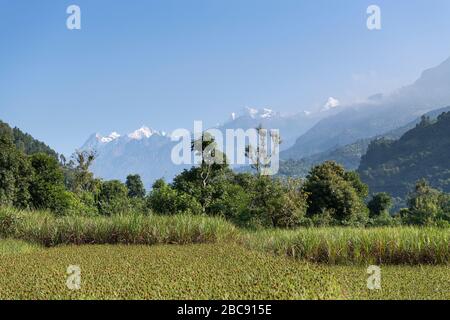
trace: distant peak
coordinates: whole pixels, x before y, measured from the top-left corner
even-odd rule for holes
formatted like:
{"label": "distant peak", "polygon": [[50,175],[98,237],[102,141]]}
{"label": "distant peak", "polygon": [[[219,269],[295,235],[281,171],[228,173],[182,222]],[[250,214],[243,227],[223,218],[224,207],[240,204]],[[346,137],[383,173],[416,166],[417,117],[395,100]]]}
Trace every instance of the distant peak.
{"label": "distant peak", "polygon": [[155,134],[159,134],[158,132],[151,129],[146,126],[142,126],[141,128],[127,135],[131,139],[137,140],[141,140],[145,138],[149,138],[153,135]]}
{"label": "distant peak", "polygon": [[244,111],[246,115],[247,115],[253,118],[253,117],[257,117],[255,116],[257,115],[259,111],[257,109],[249,107],[245,107]]}
{"label": "distant peak", "polygon": [[100,134],[96,134],[96,138],[99,142],[104,143],[108,143],[117,139],[120,138],[120,134],[119,134],[116,132],[112,132],[112,133],[105,137],[106,136],[101,136]]}
{"label": "distant peak", "polygon": [[[278,115],[278,113],[277,113],[271,109],[267,108],[258,109],[249,107],[245,107],[242,115],[244,116],[248,116],[254,119],[259,118],[266,119]],[[232,112],[232,117],[233,121],[236,118],[236,114]]]}
{"label": "distant peak", "polygon": [[339,100],[333,97],[329,97],[327,101],[324,106],[323,105],[322,111],[325,111],[336,108],[341,105],[340,104]]}

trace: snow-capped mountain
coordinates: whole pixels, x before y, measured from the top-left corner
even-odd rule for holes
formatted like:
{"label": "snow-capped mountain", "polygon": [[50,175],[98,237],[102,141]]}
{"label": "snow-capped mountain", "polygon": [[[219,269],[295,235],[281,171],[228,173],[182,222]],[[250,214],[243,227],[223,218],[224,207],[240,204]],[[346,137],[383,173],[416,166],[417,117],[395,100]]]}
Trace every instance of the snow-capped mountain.
{"label": "snow-capped mountain", "polygon": [[171,137],[164,132],[157,131],[145,126],[127,134],[121,135],[116,132],[103,136],[97,133],[90,136],[81,148],[81,150],[91,150],[96,152],[96,158],[91,169],[95,176],[110,180],[111,179],[125,180],[128,174],[140,174],[147,187],[150,187],[153,182],[159,178],[164,178],[170,180],[186,166],[180,166],[174,165],[171,159],[171,152],[173,147],[176,143],[171,141]]}
{"label": "snow-capped mountain", "polygon": [[260,108],[260,109],[248,107],[244,108],[240,113],[231,113],[230,120],[217,127],[221,130],[232,129],[243,129],[245,130],[258,127],[260,125],[267,129],[276,129],[280,130],[280,134],[283,142],[280,147],[281,150],[285,150],[293,145],[298,137],[314,126],[319,121],[340,111],[338,107],[339,105],[337,100],[332,97],[333,101],[327,101],[333,105],[328,108],[316,112],[304,111],[294,114],[284,114],[275,111],[270,108]]}
{"label": "snow-capped mountain", "polygon": [[128,134],[123,136],[118,133],[114,131],[107,136],[103,136],[98,133],[92,134],[82,147],[82,149],[98,148],[107,145],[107,144],[117,140],[122,141],[140,140],[147,139],[155,135],[158,136],[166,136],[165,132],[160,132],[149,128],[146,126],[142,126],[141,128],[134,131]]}
{"label": "snow-capped mountain", "polygon": [[141,128],[127,135],[131,139],[138,140],[147,139],[154,135],[158,135],[162,136],[163,134],[157,131],[151,129],[145,126],[142,126]]}
{"label": "snow-capped mountain", "polygon": [[331,109],[336,108],[340,106],[340,102],[336,98],[330,97],[329,97],[326,103],[323,107],[321,111],[324,112],[325,112]]}
{"label": "snow-capped mountain", "polygon": [[[171,140],[171,136],[163,132],[152,129],[146,126],[142,127],[128,134],[120,134],[115,131],[105,136],[98,133],[92,134],[82,146],[80,150],[95,150],[97,157],[91,169],[96,176],[105,179],[114,179],[125,180],[128,174],[140,174],[148,188],[157,178],[164,178],[169,181],[177,174],[190,166],[179,166],[172,163],[171,152],[176,143]],[[228,121],[216,128],[222,131],[229,129],[241,129],[246,130],[260,125],[268,129],[279,129],[283,141],[281,148],[286,148],[292,145],[297,137],[310,128],[321,119],[334,113],[336,108],[333,108],[326,112],[307,113],[303,112],[293,115],[284,115],[269,108],[260,109],[246,107],[239,113],[233,113]]]}
{"label": "snow-capped mountain", "polygon": [[255,119],[269,119],[280,115],[281,114],[277,113],[271,109],[267,108],[257,109],[249,107],[245,107],[244,110],[243,115],[248,115],[250,118]]}
{"label": "snow-capped mountain", "polygon": [[[260,125],[268,129],[279,129],[283,142],[280,149],[285,150],[281,155],[283,159],[291,158],[298,159],[352,143],[358,140],[373,137],[401,127],[427,112],[450,104],[450,58],[438,67],[425,71],[415,83],[389,95],[378,94],[368,98],[366,102],[345,106],[341,105],[338,99],[331,97],[316,112],[304,111],[291,115],[282,114],[270,108],[245,108],[240,113],[233,112],[228,121],[215,127],[222,131],[229,129],[241,129],[246,130]],[[81,149],[88,150],[96,150],[97,156],[92,168],[95,175],[107,179],[117,179],[124,180],[128,174],[136,173],[141,175],[147,187],[157,179],[163,177],[170,181],[177,173],[190,166],[176,166],[171,159],[171,151],[177,142],[171,141],[170,135],[143,126],[135,131],[127,134],[112,133],[106,136],[92,134]]]}

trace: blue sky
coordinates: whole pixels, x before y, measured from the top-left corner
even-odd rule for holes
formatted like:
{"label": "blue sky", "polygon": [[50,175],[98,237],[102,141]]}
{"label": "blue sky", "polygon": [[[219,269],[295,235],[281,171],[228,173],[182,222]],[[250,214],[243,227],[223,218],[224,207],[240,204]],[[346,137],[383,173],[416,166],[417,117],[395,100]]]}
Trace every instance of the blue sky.
{"label": "blue sky", "polygon": [[[226,120],[230,113],[248,106],[260,108],[269,107],[281,112],[292,113],[316,108],[324,104],[330,95],[344,103],[363,98],[370,94],[389,91],[413,82],[423,70],[438,64],[450,56],[450,0],[344,0],[147,0],[75,0],[71,1],[55,0],[30,1],[20,0],[0,0],[0,119],[20,128],[49,144],[59,152],[70,154],[93,132],[107,134],[112,131],[127,133],[145,124],[155,129],[169,131],[180,127],[191,128],[194,120],[203,120],[209,126]],[[382,12],[382,31],[369,31],[366,27],[366,8],[372,4],[380,5]],[[82,30],[69,31],[66,27],[66,8],[72,4],[80,5],[82,13]]]}

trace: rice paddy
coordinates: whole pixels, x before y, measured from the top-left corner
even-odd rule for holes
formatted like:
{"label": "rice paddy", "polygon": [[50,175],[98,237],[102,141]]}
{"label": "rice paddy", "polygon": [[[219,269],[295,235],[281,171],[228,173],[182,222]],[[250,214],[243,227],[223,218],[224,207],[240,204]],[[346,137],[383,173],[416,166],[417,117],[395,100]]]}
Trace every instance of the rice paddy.
{"label": "rice paddy", "polygon": [[[273,256],[247,249],[235,244],[197,244],[193,245],[160,245],[152,246],[100,245],[66,246],[47,249],[37,248],[33,251],[17,254],[10,252],[1,256],[0,269],[0,299],[269,299],[450,299],[450,269],[446,266],[386,266],[381,269],[381,290],[368,290],[367,285],[367,266],[329,266],[298,261],[284,257]],[[79,266],[81,278],[79,290],[70,290],[66,283],[69,276],[66,269],[71,265]]]}

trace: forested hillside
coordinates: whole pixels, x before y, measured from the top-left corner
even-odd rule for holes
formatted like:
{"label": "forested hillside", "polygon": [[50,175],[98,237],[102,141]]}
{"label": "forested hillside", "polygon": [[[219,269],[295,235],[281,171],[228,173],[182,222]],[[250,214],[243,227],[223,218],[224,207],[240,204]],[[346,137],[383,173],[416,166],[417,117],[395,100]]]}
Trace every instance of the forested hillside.
{"label": "forested hillside", "polygon": [[450,191],[450,111],[441,114],[435,122],[426,116],[422,117],[422,121],[413,129],[407,132],[398,140],[379,139],[374,141],[370,144],[366,155],[362,157],[359,172],[363,181],[368,184],[371,192],[387,192],[394,196],[404,198],[413,188],[417,180],[424,178],[428,180],[433,187],[441,189],[446,192]]}
{"label": "forested hillside", "polygon": [[0,135],[8,135],[14,143],[17,148],[21,151],[28,155],[39,153],[45,153],[56,158],[57,158],[57,153],[52,149],[44,143],[35,139],[30,135],[21,131],[18,127],[12,128],[6,123],[0,120]]}
{"label": "forested hillside", "polygon": [[[334,161],[342,165],[348,170],[357,170],[360,164],[361,158],[367,151],[369,145],[372,141],[384,138],[384,139],[397,140],[408,131],[414,128],[417,124],[421,122],[421,117],[418,117],[417,119],[403,126],[375,137],[365,139],[361,139],[351,144],[336,148],[330,151],[323,152],[297,160],[289,159],[280,163],[280,175],[284,176],[299,177],[304,177],[312,167],[326,161]],[[450,107],[443,108],[431,111],[424,115],[428,117],[432,120],[436,120],[440,114],[450,111]]]}

